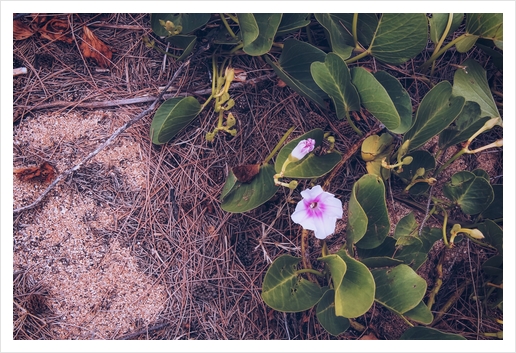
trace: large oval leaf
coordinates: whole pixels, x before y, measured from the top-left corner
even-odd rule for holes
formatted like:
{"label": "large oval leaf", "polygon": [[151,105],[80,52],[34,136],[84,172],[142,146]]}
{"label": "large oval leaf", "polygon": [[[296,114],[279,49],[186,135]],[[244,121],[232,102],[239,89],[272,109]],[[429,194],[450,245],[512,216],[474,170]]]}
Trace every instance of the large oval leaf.
{"label": "large oval leaf", "polygon": [[427,285],[426,281],[418,275],[413,269],[406,265],[402,264],[390,269],[375,269],[371,270],[376,284],[376,301],[385,306],[389,309],[401,315],[416,307],[421,301],[426,291]]}
{"label": "large oval leaf", "polygon": [[336,336],[344,332],[349,328],[350,324],[349,320],[341,316],[337,316],[335,313],[335,297],[334,290],[330,289],[324,294],[322,298],[317,305],[316,313],[318,320],[325,330],[331,334]]}
{"label": "large oval leaf", "polygon": [[354,318],[362,315],[369,310],[374,301],[374,297],[375,287],[373,278],[366,266],[348,256],[343,249],[336,254],[327,255],[318,259],[327,263],[331,273],[335,291],[335,315],[348,318]]}
{"label": "large oval leaf", "polygon": [[417,111],[415,121],[413,127],[404,135],[404,142],[410,139],[409,149],[414,150],[424,144],[434,136],[438,134],[451,124],[455,120],[462,110],[465,103],[464,97],[452,97],[452,87],[450,83],[446,81],[442,81],[429,91],[422,100]]}
{"label": "large oval leaf", "polygon": [[375,294],[375,283],[372,274],[365,265],[349,256],[343,248],[336,253],[344,260],[347,267],[344,277],[340,286],[336,291],[335,295],[336,315],[353,318],[363,315],[368,311],[374,302]]}
{"label": "large oval leaf", "polygon": [[464,337],[456,334],[445,333],[433,328],[418,326],[412,327],[406,330],[399,339],[402,340],[466,340]]}
{"label": "large oval leaf", "polygon": [[252,56],[256,56],[265,54],[271,49],[274,37],[281,21],[282,15],[281,13],[258,13],[254,14],[237,14],[237,15],[242,33],[243,45],[243,51]]}
{"label": "large oval leaf", "polygon": [[376,34],[371,45],[368,49],[374,57],[381,61],[396,65],[404,63],[419,54],[427,46],[428,32],[428,26],[425,14],[396,13],[384,13],[380,19]]}
{"label": "large oval leaf", "polygon": [[267,305],[276,310],[284,312],[298,312],[306,310],[318,303],[324,293],[322,289],[318,285],[307,280],[296,273],[298,264],[302,259],[288,255],[282,255],[273,262],[266,273],[262,286],[262,298]]}
{"label": "large oval leaf", "polygon": [[[356,242],[356,246],[360,248],[370,249],[379,246],[384,240],[388,234],[390,225],[385,199],[385,187],[383,181],[375,175],[368,174],[361,177],[353,186],[352,194],[360,205],[366,216],[367,228],[365,233],[361,238],[358,234],[348,233],[354,229],[348,227],[347,240],[350,242]],[[355,225],[360,223],[356,220],[351,221]],[[364,217],[360,213],[352,216]]]}
{"label": "large oval leaf", "polygon": [[482,127],[490,118],[487,116],[481,118],[481,111],[480,106],[478,103],[471,101],[466,101],[464,108],[455,121],[454,124],[447,128],[439,134],[439,149],[445,149],[452,146],[467,140]]}
{"label": "large oval leaf", "polygon": [[498,117],[500,116],[494,100],[487,80],[486,73],[482,66],[472,59],[466,59],[461,65],[465,67],[465,69],[459,69],[454,73],[453,95],[463,97],[468,101],[472,101],[478,103],[481,109],[480,117]]}
{"label": "large oval leaf", "polygon": [[237,213],[246,212],[259,206],[269,200],[276,192],[278,188],[274,183],[274,178],[275,172],[272,165],[260,166],[260,171],[250,183],[244,183],[238,182],[231,171],[226,183],[228,186],[223,188],[221,208],[228,212]]}
{"label": "large oval leaf", "polygon": [[362,68],[356,67],[351,71],[352,75],[352,82],[357,88],[362,105],[391,131],[397,133],[404,133],[410,128],[412,121],[412,108],[409,95],[396,78],[384,72],[378,72],[374,75]]}
{"label": "large oval leaf", "polygon": [[322,13],[315,13],[314,15],[317,21],[326,29],[326,33],[333,52],[340,56],[344,60],[349,58],[351,56],[354,46],[354,42],[353,38],[344,26],[342,26],[341,21],[336,14]]}
{"label": "large oval leaf", "polygon": [[277,35],[284,34],[291,32],[300,28],[302,28],[310,24],[310,20],[311,14],[309,13],[283,13],[280,24],[276,33]]}
{"label": "large oval leaf", "polygon": [[[342,156],[336,151],[318,156],[312,153],[300,160],[289,164],[284,173],[284,177],[291,178],[306,178],[308,179],[320,177],[331,171],[340,161]],[[282,148],[278,154],[275,164],[275,169],[277,173],[281,172],[283,165],[290,154],[300,141],[310,138],[314,139],[316,148],[322,144],[324,133],[321,129],[315,129],[291,141]]]}
{"label": "large oval leaf", "polygon": [[462,171],[453,175],[450,181],[443,186],[443,194],[459,206],[465,214],[472,215],[480,213],[490,205],[494,198],[494,192],[488,180],[469,171]]}
{"label": "large oval leaf", "polygon": [[178,97],[167,100],[159,107],[154,116],[151,125],[151,139],[154,144],[165,144],[190,123],[199,114],[202,109],[201,104],[193,97],[188,97],[182,98]]}
{"label": "large oval leaf", "polygon": [[491,185],[493,189],[494,195],[494,199],[487,209],[484,210],[480,215],[482,219],[493,219],[491,220],[499,219],[503,219],[503,184],[495,184]]}
{"label": "large oval leaf", "polygon": [[351,82],[351,78],[349,70],[343,59],[339,56],[333,53],[328,53],[324,62],[315,62],[311,64],[311,73],[314,80],[320,88],[328,94],[332,100],[334,104],[338,119],[344,119],[349,111],[356,111],[360,110],[360,99],[356,89]]}
{"label": "large oval leaf", "polygon": [[403,316],[421,324],[428,325],[432,323],[433,319],[433,315],[429,308],[427,306],[422,300],[416,307],[404,313]]}
{"label": "large oval leaf", "polygon": [[491,39],[498,45],[503,42],[503,13],[471,13],[467,14],[466,23],[466,31],[471,34],[481,36],[479,37]]}
{"label": "large oval leaf", "polygon": [[311,64],[316,61],[324,61],[326,54],[321,50],[307,43],[292,39],[288,39],[284,41],[284,46],[278,63],[274,63],[268,56],[265,56],[266,60],[273,68],[276,74],[292,89],[302,96],[313,101],[323,108],[327,105],[324,100],[328,98],[326,94],[315,82],[312,77],[310,70]]}

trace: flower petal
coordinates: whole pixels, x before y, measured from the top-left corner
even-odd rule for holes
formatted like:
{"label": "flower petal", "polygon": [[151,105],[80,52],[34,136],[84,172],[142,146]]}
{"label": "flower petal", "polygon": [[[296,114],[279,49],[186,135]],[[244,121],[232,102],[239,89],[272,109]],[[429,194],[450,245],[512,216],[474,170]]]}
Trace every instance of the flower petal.
{"label": "flower petal", "polygon": [[319,185],[317,185],[310,189],[305,189],[305,190],[301,192],[301,196],[306,200],[310,202],[314,202],[315,199],[320,195],[324,193],[324,192],[321,186]]}

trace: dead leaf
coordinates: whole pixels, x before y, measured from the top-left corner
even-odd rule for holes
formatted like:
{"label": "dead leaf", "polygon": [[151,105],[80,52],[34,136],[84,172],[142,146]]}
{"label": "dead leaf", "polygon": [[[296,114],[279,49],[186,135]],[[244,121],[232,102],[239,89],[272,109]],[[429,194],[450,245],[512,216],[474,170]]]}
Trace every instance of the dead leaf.
{"label": "dead leaf", "polygon": [[373,334],[375,333],[370,333],[368,334],[363,336],[358,340],[378,340],[378,338]]}
{"label": "dead leaf", "polygon": [[14,40],[22,40],[26,39],[30,37],[34,34],[34,32],[29,25],[26,24],[20,20],[14,20],[13,23],[13,36]]}
{"label": "dead leaf", "polygon": [[277,81],[277,86],[281,88],[283,88],[287,86],[287,84],[282,80],[278,78]]}
{"label": "dead leaf", "polygon": [[42,24],[47,21],[47,16],[45,15],[35,13],[30,15],[32,18],[31,25],[33,28],[37,28],[41,27]]}
{"label": "dead leaf", "polygon": [[73,41],[72,37],[69,34],[70,30],[68,21],[63,20],[54,18],[44,24],[40,29],[39,32],[42,38],[47,39],[51,41],[55,41],[57,40],[65,42],[71,44]]}
{"label": "dead leaf", "polygon": [[110,64],[110,60],[112,59],[112,52],[110,48],[103,42],[87,27],[83,26],[84,35],[83,40],[80,45],[80,48],[84,57],[93,59],[101,68],[108,68]]}
{"label": "dead leaf", "polygon": [[260,164],[251,164],[249,165],[244,165],[236,166],[232,168],[232,171],[238,181],[244,183],[248,183],[253,180],[255,176],[259,173],[260,169]]}
{"label": "dead leaf", "polygon": [[234,71],[234,81],[237,82],[245,82],[247,78],[247,71],[246,73],[243,69],[235,68]]}
{"label": "dead leaf", "polygon": [[48,163],[49,162],[45,162],[38,167],[29,167],[25,168],[15,169],[14,173],[20,181],[37,181],[45,183],[49,183],[55,178],[56,172],[53,166]]}

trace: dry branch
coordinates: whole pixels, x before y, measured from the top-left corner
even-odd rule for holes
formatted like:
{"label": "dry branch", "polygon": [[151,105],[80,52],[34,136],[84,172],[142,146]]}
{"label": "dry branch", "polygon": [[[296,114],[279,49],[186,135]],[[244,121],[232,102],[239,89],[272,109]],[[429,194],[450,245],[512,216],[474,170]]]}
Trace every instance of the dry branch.
{"label": "dry branch", "polygon": [[44,198],[57,184],[77,170],[83,165],[90,160],[113,141],[118,136],[149,113],[154,110],[159,101],[162,99],[166,91],[172,84],[183,70],[184,68],[188,66],[193,58],[202,52],[208,50],[210,45],[201,46],[201,47],[184,62],[180,65],[163,91],[155,98],[153,102],[149,107],[117,129],[106,141],[99,146],[85,158],[78,163],[78,164],[64,172],[57,177],[34,202],[26,206],[13,210],[13,215],[23,211],[31,209],[38,205]]}
{"label": "dry branch", "polygon": [[[146,103],[155,101],[158,97],[154,96],[145,96],[143,97],[139,97],[115,100],[108,101],[86,102],[72,103],[63,101],[59,101],[35,106],[16,106],[19,108],[27,109],[31,111],[55,108],[69,108],[67,107],[93,109],[110,107],[126,105]],[[240,88],[246,85],[254,85],[265,80],[273,78],[276,74],[272,73],[272,74],[263,75],[253,79],[248,80],[245,82],[236,82],[231,85],[230,89]],[[174,97],[181,97],[193,95],[197,95],[199,96],[211,94],[211,88],[209,89],[200,90],[192,92],[185,92],[174,94],[168,94],[160,95],[162,99],[168,99]],[[165,93],[167,90],[163,90]]]}

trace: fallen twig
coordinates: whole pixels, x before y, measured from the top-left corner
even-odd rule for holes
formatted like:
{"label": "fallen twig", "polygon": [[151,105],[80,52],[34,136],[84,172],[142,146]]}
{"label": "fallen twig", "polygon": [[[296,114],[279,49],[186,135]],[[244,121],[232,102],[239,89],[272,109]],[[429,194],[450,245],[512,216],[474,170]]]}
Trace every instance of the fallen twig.
{"label": "fallen twig", "polygon": [[[87,102],[80,102],[75,104],[70,102],[60,101],[34,106],[17,106],[14,108],[20,108],[27,109],[30,111],[55,108],[68,108],[66,107],[93,109],[135,104],[145,103],[154,101],[158,98],[155,96],[145,96],[143,97],[139,97],[109,101]],[[240,88],[246,85],[253,85],[268,79],[273,78],[276,74],[273,73],[265,75],[252,79],[248,80],[245,82],[236,82],[231,85],[230,89]],[[180,97],[194,95],[199,95],[199,96],[211,94],[212,91],[210,87],[209,89],[200,90],[192,92],[184,92],[175,94],[160,94],[161,99],[168,99],[174,97]],[[163,89],[162,93],[166,92],[168,90]]]}
{"label": "fallen twig", "polygon": [[[40,203],[49,192],[61,181],[80,168],[84,164],[90,160],[113,141],[117,137],[123,132],[140,120],[153,110],[161,99],[162,99],[166,90],[166,89],[158,95],[150,106],[135,117],[127,122],[116,130],[109,138],[75,166],[59,175],[34,202],[26,206],[13,210],[13,215],[33,208]],[[184,62],[180,65],[167,85],[166,88],[170,87],[185,67],[189,65],[192,59],[197,55],[209,49],[209,43],[206,45],[201,47]]]}

